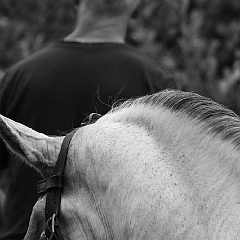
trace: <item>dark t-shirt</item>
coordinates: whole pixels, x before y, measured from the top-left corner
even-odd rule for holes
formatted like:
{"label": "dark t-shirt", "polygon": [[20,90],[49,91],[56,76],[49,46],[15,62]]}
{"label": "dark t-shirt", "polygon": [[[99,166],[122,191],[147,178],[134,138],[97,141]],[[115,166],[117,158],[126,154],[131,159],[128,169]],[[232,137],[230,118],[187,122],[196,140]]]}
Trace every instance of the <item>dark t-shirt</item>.
{"label": "dark t-shirt", "polygon": [[[112,105],[120,100],[155,92],[167,88],[172,88],[176,86],[172,78],[164,76],[163,71],[150,60],[128,45],[113,43],[103,43],[85,44],[60,41],[13,66],[6,74],[0,86],[0,113],[14,120],[24,124],[40,132],[50,135],[60,135],[67,131],[80,126],[83,119],[91,112],[106,113]],[[22,239],[26,232],[32,208],[37,199],[36,190],[36,182],[41,179],[36,172],[7,153],[4,145],[0,143],[0,166],[8,165],[10,169],[11,181],[4,210],[4,224],[1,229],[0,239]]]}

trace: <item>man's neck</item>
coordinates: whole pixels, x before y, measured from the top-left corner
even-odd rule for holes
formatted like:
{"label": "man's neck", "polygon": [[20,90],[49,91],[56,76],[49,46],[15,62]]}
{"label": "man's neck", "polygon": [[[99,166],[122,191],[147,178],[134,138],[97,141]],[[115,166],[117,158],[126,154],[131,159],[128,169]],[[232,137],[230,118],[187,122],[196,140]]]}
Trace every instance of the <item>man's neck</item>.
{"label": "man's neck", "polygon": [[76,27],[74,31],[63,40],[68,41],[75,41],[89,43],[95,43],[99,42],[102,43],[104,42],[125,43],[126,25],[127,24],[124,19],[118,20],[120,19],[95,19],[95,21],[91,20],[89,20],[79,19],[79,20]]}

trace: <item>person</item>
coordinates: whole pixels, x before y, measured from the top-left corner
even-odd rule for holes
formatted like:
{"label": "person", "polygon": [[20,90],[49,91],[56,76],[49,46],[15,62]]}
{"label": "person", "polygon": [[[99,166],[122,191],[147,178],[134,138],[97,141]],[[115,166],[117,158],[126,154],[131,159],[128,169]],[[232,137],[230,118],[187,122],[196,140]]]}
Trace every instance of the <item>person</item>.
{"label": "person", "polygon": [[[173,78],[165,76],[160,68],[145,56],[140,54],[137,50],[125,43],[125,35],[130,16],[139,3],[139,0],[82,0],[77,3],[76,8],[78,12],[76,26],[73,32],[62,40],[56,42],[50,46],[17,63],[6,72],[0,87],[0,113],[16,121],[48,135],[60,135],[71,129],[79,127],[83,119],[92,112],[103,114],[107,112],[116,101],[155,92],[167,88],[174,88],[176,84]],[[3,216],[4,221],[1,227],[0,239],[22,239],[26,232],[32,208],[37,199],[36,185],[40,178],[37,172],[29,167],[14,160],[14,156],[9,155],[3,144],[0,144],[0,156],[2,168],[7,164],[11,181],[7,192]]]}

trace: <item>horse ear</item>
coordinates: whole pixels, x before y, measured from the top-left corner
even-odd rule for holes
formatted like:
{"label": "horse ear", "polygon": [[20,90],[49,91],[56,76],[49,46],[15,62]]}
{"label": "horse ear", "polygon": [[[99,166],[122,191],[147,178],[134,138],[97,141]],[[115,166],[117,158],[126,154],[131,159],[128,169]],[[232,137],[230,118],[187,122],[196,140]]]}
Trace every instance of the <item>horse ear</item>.
{"label": "horse ear", "polygon": [[10,119],[0,115],[0,136],[6,144],[10,151],[15,154],[31,166],[36,168],[40,172],[40,174],[44,164],[45,166],[52,167],[55,165],[61,146],[64,137],[50,137],[44,134],[38,132],[22,124],[16,122]]}

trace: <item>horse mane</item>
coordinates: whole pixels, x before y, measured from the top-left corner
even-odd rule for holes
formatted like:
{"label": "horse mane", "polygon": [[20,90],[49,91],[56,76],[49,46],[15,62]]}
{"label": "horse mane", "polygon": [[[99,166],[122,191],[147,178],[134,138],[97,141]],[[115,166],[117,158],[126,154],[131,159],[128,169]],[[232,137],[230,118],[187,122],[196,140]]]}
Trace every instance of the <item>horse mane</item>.
{"label": "horse mane", "polygon": [[205,128],[210,132],[221,137],[224,140],[229,140],[238,148],[240,148],[240,120],[239,116],[232,111],[208,98],[199,95],[195,93],[189,92],[185,92],[177,90],[165,90],[155,94],[149,95],[142,97],[128,100],[118,106],[116,106],[109,112],[112,113],[125,109],[132,107],[141,106],[152,106],[155,108],[163,108],[169,110],[173,113],[177,113],[183,116],[186,116],[191,119],[196,120],[204,124]]}

